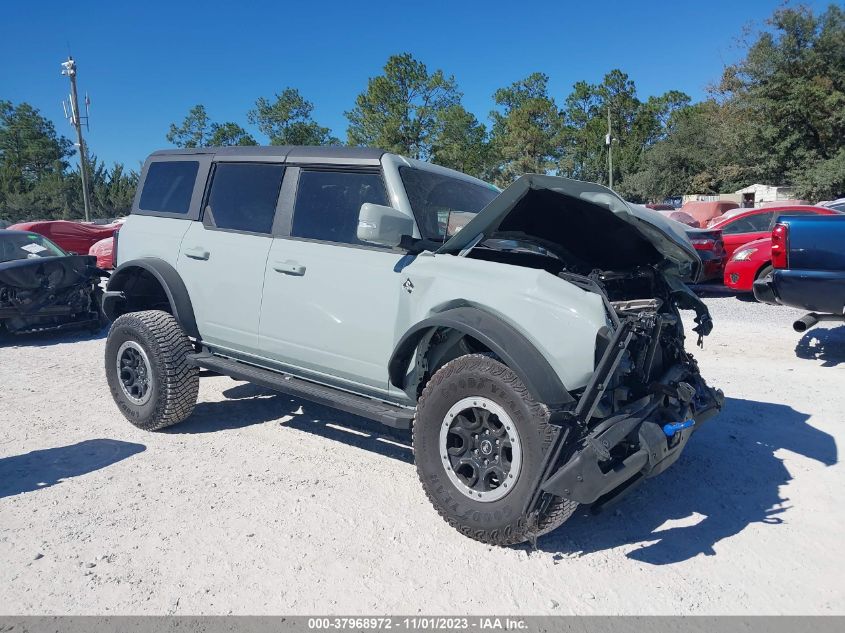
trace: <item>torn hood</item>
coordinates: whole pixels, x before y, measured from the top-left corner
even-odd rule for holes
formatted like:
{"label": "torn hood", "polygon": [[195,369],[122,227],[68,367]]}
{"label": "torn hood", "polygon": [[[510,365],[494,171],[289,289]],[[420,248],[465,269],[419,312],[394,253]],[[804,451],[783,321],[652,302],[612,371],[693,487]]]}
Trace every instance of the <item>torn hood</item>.
{"label": "torn hood", "polygon": [[683,227],[642,206],[628,203],[611,190],[600,185],[560,177],[528,174],[518,179],[491,202],[436,252],[455,254],[484,240],[492,238],[510,238],[520,236],[558,246],[558,250],[571,265],[608,270],[620,270],[642,265],[654,265],[685,280],[696,281],[701,267],[701,261],[686,235]]}

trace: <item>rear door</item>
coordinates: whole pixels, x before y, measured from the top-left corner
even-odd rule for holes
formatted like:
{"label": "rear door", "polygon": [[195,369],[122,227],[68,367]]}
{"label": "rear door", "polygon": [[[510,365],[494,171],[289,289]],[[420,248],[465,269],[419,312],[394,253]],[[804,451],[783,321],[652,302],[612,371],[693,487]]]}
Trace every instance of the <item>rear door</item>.
{"label": "rear door", "polygon": [[358,214],[363,203],[390,204],[380,170],[374,169],[289,167],[292,185],[290,193],[291,204],[286,225],[273,243],[268,257],[260,329],[260,342],[265,355],[283,364],[297,368],[317,380],[339,384],[354,390],[386,394],[388,387],[387,364],[394,342],[399,299],[403,277],[393,269],[405,252],[368,244],[357,239]]}
{"label": "rear door", "polygon": [[182,242],[177,268],[189,291],[199,331],[205,343],[219,350],[259,354],[258,331],[265,267],[272,240],[271,236],[285,167],[279,163],[219,162],[214,164],[204,203],[202,222],[193,222]]}

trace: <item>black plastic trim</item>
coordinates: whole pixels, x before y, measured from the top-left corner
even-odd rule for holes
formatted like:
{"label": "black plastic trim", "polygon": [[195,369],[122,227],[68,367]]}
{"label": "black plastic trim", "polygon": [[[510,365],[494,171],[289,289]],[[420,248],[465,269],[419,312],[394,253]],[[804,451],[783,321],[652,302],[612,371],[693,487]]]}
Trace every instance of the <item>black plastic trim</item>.
{"label": "black plastic trim", "polygon": [[186,285],[177,271],[170,264],[163,260],[155,258],[140,258],[123,263],[113,272],[109,280],[103,302],[103,310],[112,321],[117,314],[117,302],[125,300],[114,291],[122,291],[122,282],[130,273],[134,269],[142,269],[153,275],[162,287],[168,299],[173,315],[188,335],[195,338],[200,338],[191,301]]}
{"label": "black plastic trim", "polygon": [[519,376],[533,397],[553,409],[572,403],[573,399],[545,357],[521,333],[499,318],[479,308],[469,306],[450,309],[426,319],[414,326],[401,338],[392,355],[388,364],[390,383],[401,389],[405,388],[404,381],[409,364],[422,338],[433,329],[443,327],[455,329],[479,341],[494,353]]}
{"label": "black plastic trim", "polygon": [[243,380],[313,402],[365,417],[395,428],[409,429],[413,418],[415,409],[396,406],[386,402],[359,395],[264,368],[204,352],[190,355],[187,360],[192,365],[240,380]]}

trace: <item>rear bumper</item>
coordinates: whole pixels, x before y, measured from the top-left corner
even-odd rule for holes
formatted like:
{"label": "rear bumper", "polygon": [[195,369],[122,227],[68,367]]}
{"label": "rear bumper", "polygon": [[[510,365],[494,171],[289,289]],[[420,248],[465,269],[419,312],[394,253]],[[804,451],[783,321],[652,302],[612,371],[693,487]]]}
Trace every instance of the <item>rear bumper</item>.
{"label": "rear bumper", "polygon": [[753,288],[755,297],[760,301],[772,304],[779,304],[825,314],[842,315],[845,310],[845,272],[833,271],[775,270],[772,276],[755,281]]}
{"label": "rear bumper", "polygon": [[752,288],[755,298],[760,302],[775,305],[780,305],[772,283],[772,277],[768,276],[757,280],[753,284]]}
{"label": "rear bumper", "polygon": [[702,261],[702,274],[698,281],[701,282],[717,279],[721,281],[727,258],[723,256],[717,257],[709,253],[702,251],[698,251]]}

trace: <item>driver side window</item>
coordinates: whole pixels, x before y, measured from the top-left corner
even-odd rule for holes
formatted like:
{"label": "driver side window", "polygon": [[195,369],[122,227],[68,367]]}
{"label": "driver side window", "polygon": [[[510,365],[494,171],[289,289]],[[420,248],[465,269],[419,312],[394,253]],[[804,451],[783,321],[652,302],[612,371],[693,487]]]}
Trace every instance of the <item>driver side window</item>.
{"label": "driver side window", "polygon": [[388,205],[386,190],[380,173],[327,170],[310,170],[304,169],[300,172],[290,236],[329,242],[376,247],[373,243],[359,241],[357,237],[358,216],[363,203]]}

